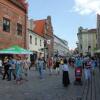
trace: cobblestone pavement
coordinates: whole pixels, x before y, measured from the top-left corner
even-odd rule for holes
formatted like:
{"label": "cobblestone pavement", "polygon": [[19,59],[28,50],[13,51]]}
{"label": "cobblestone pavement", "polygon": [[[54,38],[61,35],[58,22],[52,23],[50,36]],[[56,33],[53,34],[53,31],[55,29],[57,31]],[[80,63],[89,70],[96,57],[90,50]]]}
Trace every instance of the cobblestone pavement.
{"label": "cobblestone pavement", "polygon": [[27,82],[25,81],[23,81],[23,83],[19,85],[16,85],[15,81],[14,80],[10,81],[0,79],[0,100],[77,100],[76,98],[81,95],[82,91],[82,87],[84,86],[77,86],[73,85],[74,77],[74,69],[72,68],[70,68],[70,76],[71,84],[66,88],[62,86],[62,77],[61,79],[62,75],[61,74],[57,76],[55,74],[50,76],[50,75],[47,74],[49,73],[45,73],[45,78],[43,79],[39,79],[38,77],[38,73],[35,71],[31,70],[29,73],[29,77]]}

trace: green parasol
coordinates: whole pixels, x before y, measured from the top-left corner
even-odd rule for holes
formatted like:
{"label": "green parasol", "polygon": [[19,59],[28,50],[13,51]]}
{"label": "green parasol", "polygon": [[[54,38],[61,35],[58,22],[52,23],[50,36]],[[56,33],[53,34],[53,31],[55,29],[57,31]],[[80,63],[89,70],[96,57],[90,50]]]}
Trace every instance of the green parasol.
{"label": "green parasol", "polygon": [[34,53],[30,51],[20,47],[16,45],[14,46],[13,46],[7,49],[0,50],[0,54],[32,54]]}

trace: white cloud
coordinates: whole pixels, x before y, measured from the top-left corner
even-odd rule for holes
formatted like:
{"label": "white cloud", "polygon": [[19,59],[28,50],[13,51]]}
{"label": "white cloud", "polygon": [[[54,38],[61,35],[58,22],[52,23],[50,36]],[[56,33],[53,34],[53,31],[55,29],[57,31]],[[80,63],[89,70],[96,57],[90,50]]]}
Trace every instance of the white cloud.
{"label": "white cloud", "polygon": [[93,13],[99,13],[100,15],[100,0],[75,0],[75,2],[74,11],[75,11],[82,15],[87,15]]}

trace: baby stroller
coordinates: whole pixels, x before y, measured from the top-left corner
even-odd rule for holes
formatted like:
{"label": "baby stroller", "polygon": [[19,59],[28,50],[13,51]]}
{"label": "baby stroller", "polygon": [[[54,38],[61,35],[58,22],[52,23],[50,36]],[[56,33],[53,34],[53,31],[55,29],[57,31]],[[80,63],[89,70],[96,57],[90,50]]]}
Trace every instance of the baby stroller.
{"label": "baby stroller", "polygon": [[82,85],[82,68],[80,67],[76,67],[75,70],[75,80],[74,84],[77,85]]}

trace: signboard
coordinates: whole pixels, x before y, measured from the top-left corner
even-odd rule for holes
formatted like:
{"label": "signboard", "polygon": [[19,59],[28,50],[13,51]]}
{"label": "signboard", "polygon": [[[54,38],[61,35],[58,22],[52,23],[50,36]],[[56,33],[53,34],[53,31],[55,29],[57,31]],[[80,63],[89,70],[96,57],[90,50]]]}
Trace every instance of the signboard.
{"label": "signboard", "polygon": [[51,42],[51,40],[47,40],[47,44],[50,44]]}

